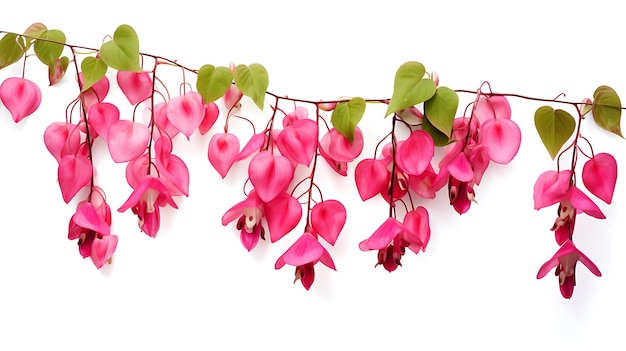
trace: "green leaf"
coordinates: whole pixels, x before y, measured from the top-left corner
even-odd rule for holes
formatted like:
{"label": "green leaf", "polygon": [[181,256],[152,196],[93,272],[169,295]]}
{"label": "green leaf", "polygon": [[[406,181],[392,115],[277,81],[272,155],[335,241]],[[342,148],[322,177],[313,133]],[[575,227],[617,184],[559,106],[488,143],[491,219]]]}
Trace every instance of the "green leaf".
{"label": "green leaf", "polygon": [[263,110],[264,104],[264,100],[268,85],[269,85],[269,79],[267,71],[261,64],[253,63],[249,67],[243,64],[236,67],[234,73],[234,80],[236,85],[242,93],[244,95],[250,97],[261,110]]}
{"label": "green leaf", "polygon": [[592,113],[595,121],[598,126],[623,138],[621,131],[621,127],[620,123],[622,110],[621,102],[616,92],[611,88],[607,86],[600,86],[594,93],[593,97],[594,97],[592,108]]}
{"label": "green leaf", "polygon": [[436,86],[433,80],[427,78],[423,79],[425,72],[424,66],[418,62],[413,61],[405,63],[397,70],[394,83],[394,89],[393,94],[386,112],[386,116],[412,106],[423,102],[429,99],[435,94]]}
{"label": "green leaf", "polygon": [[66,56],[64,56],[58,59],[57,58],[55,65],[50,67],[50,65],[48,70],[49,74],[49,81],[51,86],[55,84],[62,79],[66,72],[69,64],[69,58]]}
{"label": "green leaf", "polygon": [[[65,46],[59,43],[65,43],[66,39],[65,35],[61,30],[45,30],[39,34],[39,38],[45,40],[35,40],[34,45],[34,50],[36,55],[40,61],[49,67],[53,67],[55,65],[56,61],[61,55]],[[49,40],[51,41],[44,41]]]}
{"label": "green leaf", "polygon": [[350,101],[338,103],[334,109],[331,116],[331,122],[334,128],[344,136],[351,143],[354,141],[354,132],[364,113],[365,112],[366,104],[365,100],[359,97],[354,97]]}
{"label": "green leaf", "polygon": [[138,37],[134,29],[130,26],[125,24],[119,26],[115,31],[112,39],[102,45],[100,49],[100,57],[106,65],[114,69],[122,71],[127,71],[140,72],[140,58]]}
{"label": "green leaf", "polygon": [[450,143],[450,138],[438,129],[433,126],[430,121],[428,116],[426,114],[422,120],[422,129],[432,136],[435,146],[443,147]]}
{"label": "green leaf", "polygon": [[46,30],[47,32],[47,28],[44,24],[40,23],[34,23],[28,27],[24,33],[24,35],[29,37],[30,38],[25,38],[26,42],[25,51],[27,51],[30,47],[30,46],[35,39],[40,37]]}
{"label": "green leaf", "polygon": [[535,111],[535,125],[538,133],[542,141],[549,153],[552,159],[554,159],[564,144],[573,134],[576,126],[576,121],[573,116],[566,111],[559,109],[555,110],[549,106],[543,106]]}
{"label": "green leaf", "polygon": [[458,106],[459,100],[458,95],[452,89],[445,87],[439,87],[431,98],[424,102],[424,109],[430,123],[449,138],[451,134],[454,121]]}
{"label": "green leaf", "polygon": [[83,79],[83,86],[81,91],[83,92],[87,90],[104,77],[106,73],[108,68],[106,64],[100,59],[93,57],[86,57],[81,64],[81,68]]}
{"label": "green leaf", "polygon": [[232,83],[233,77],[232,71],[227,67],[215,67],[209,64],[203,66],[199,69],[196,84],[197,91],[203,98],[205,104],[215,101],[224,95]]}
{"label": "green leaf", "polygon": [[23,56],[24,52],[24,41],[23,37],[15,35],[10,33],[3,36],[0,40],[0,69],[8,66],[16,62]]}

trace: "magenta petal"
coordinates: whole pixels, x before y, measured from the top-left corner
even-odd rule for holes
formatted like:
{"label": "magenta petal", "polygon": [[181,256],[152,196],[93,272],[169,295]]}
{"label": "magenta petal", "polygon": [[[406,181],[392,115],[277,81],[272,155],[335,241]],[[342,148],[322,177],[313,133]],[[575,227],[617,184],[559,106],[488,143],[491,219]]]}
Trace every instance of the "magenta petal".
{"label": "magenta petal", "polygon": [[260,198],[266,203],[271,201],[287,189],[294,175],[294,169],[291,163],[286,157],[273,155],[268,151],[263,151],[254,156],[249,165],[248,170],[250,180],[257,192]]}
{"label": "magenta petal", "polygon": [[359,248],[363,251],[374,250],[379,250],[387,247],[391,243],[395,236],[401,233],[403,229],[402,225],[399,221],[392,217],[389,217],[369,238],[363,241],[359,244]]}
{"label": "magenta petal", "polygon": [[161,136],[155,143],[155,164],[162,178],[168,182],[168,184],[173,185],[177,192],[179,192],[187,197],[189,193],[189,171],[184,161],[177,156],[171,154],[172,148],[172,143],[169,137],[165,136]]}
{"label": "magenta petal", "polygon": [[429,224],[429,214],[425,207],[420,206],[412,211],[407,212],[403,220],[404,232],[404,238],[409,244],[408,248],[417,254],[419,250],[424,251],[429,241],[431,232]]}
{"label": "magenta petal", "polygon": [[355,178],[357,189],[362,200],[364,201],[384,191],[388,184],[388,171],[384,161],[377,159],[364,159],[358,163],[355,169]]}
{"label": "magenta petal", "polygon": [[154,108],[154,114],[153,119],[155,124],[161,132],[165,133],[169,138],[173,138],[180,133],[177,127],[172,124],[169,120],[167,114],[167,103],[162,102],[155,105]]}
{"label": "magenta petal", "polygon": [[320,145],[328,155],[331,158],[337,163],[350,162],[360,155],[364,146],[364,141],[362,132],[359,127],[356,127],[352,144],[343,135],[333,128],[327,133],[324,136],[320,141]]}
{"label": "magenta petal", "polygon": [[44,143],[49,152],[53,155],[59,163],[63,157],[67,155],[75,155],[78,151],[81,141],[79,128],[74,124],[63,122],[54,122],[48,126],[44,132]]}
{"label": "magenta petal", "polygon": [[582,173],[582,179],[585,186],[590,192],[608,204],[611,204],[617,178],[617,164],[615,158],[611,155],[607,153],[599,153],[585,163]]}
{"label": "magenta petal", "polygon": [[127,182],[133,189],[137,187],[143,180],[147,175],[148,168],[149,162],[147,152],[141,156],[131,161],[127,164],[125,173]]}
{"label": "magenta petal", "polygon": [[199,132],[203,135],[207,133],[215,123],[219,115],[219,109],[216,103],[212,102],[203,106],[205,111],[203,119],[199,127]]}
{"label": "magenta petal", "polygon": [[318,203],[311,209],[311,226],[314,232],[326,240],[329,244],[334,245],[338,237],[346,222],[346,209],[341,202],[334,200],[328,200]]}
{"label": "magenta petal", "polygon": [[509,119],[489,119],[481,125],[481,139],[480,143],[485,146],[491,160],[500,164],[506,164],[510,162],[518,152],[521,142],[521,132],[516,123]]}
{"label": "magenta petal", "polygon": [[280,256],[275,264],[275,269],[280,269],[286,264],[294,266],[300,266],[317,261],[322,256],[325,251],[325,249],[313,235],[309,233],[304,233],[292,246],[288,248],[284,254]]}
{"label": "magenta petal", "polygon": [[502,120],[511,118],[511,109],[507,99],[503,96],[492,96],[480,95],[476,102],[473,112],[474,117],[482,124],[487,120],[493,118]]}
{"label": "magenta petal", "polygon": [[311,162],[316,150],[318,141],[318,128],[315,121],[308,119],[301,119],[293,122],[279,133],[276,143],[282,155],[297,163],[308,166]]}
{"label": "magenta petal", "polygon": [[170,122],[188,138],[192,135],[195,130],[199,127],[205,115],[205,111],[202,97],[198,92],[190,91],[184,95],[171,99],[167,105],[167,116]]}
{"label": "magenta petal", "polygon": [[114,105],[110,103],[105,102],[101,103],[95,103],[89,108],[88,117],[89,126],[99,135],[106,140],[108,140],[108,131],[111,125],[116,122],[120,119],[120,112],[118,108]]}
{"label": "magenta petal", "polygon": [[17,123],[34,112],[39,106],[41,102],[41,92],[38,86],[33,82],[25,78],[11,77],[3,81],[0,87],[0,99],[4,105],[10,112],[14,121]]}
{"label": "magenta petal", "polygon": [[573,207],[579,212],[583,212],[593,217],[600,219],[605,219],[605,216],[597,205],[585,194],[581,190],[574,186],[570,187],[570,201]]}
{"label": "magenta petal", "polygon": [[104,266],[104,265],[112,256],[116,248],[118,241],[118,237],[115,235],[106,235],[108,236],[96,237],[93,241],[91,247],[91,258],[94,264],[98,269]]}
{"label": "magenta petal", "polygon": [[58,179],[64,201],[67,203],[77,194],[79,190],[88,185],[91,179],[93,171],[92,165],[90,161],[87,157],[79,155],[67,155],[60,161],[58,169]]}
{"label": "magenta petal", "polygon": [[132,106],[150,97],[152,93],[153,85],[149,72],[118,71],[116,78],[117,78],[118,85]]}
{"label": "magenta petal", "polygon": [[271,201],[265,204],[264,209],[265,210],[264,215],[266,219],[270,236],[271,242],[275,242],[295,228],[299,222],[302,216],[302,207],[298,200],[292,196],[284,192]]}
{"label": "magenta petal", "polygon": [[260,224],[256,225],[251,233],[248,233],[245,229],[241,229],[240,234],[240,240],[245,249],[249,252],[256,247],[259,241],[260,235],[262,228]]}
{"label": "magenta petal", "polygon": [[416,130],[398,147],[396,159],[400,168],[409,175],[418,175],[425,171],[434,156],[434,142],[430,134],[422,130]]}
{"label": "magenta petal", "polygon": [[144,124],[135,122],[128,120],[120,120],[113,123],[109,128],[107,141],[109,151],[112,158],[115,162],[120,163],[130,161],[142,155],[145,151],[148,145],[150,134],[148,127]]}
{"label": "magenta petal", "polygon": [[[104,75],[99,81],[94,84],[87,90],[81,93],[81,97],[83,100],[85,109],[88,111],[91,106],[96,103],[102,102],[108,94],[110,85],[108,78]],[[82,83],[83,85],[82,71],[79,75],[79,80],[82,87]]]}
{"label": "magenta petal", "polygon": [[297,106],[294,111],[291,112],[286,114],[282,121],[283,127],[283,128],[287,128],[289,126],[293,123],[299,120],[304,120],[308,119],[308,111],[305,107],[301,106]]}
{"label": "magenta petal", "polygon": [[461,152],[456,155],[450,162],[447,167],[449,174],[459,181],[464,182],[469,182],[474,180],[474,173],[471,165],[466,157],[465,153]]}
{"label": "magenta petal", "polygon": [[226,226],[227,225],[234,220],[239,218],[242,214],[243,209],[248,208],[262,208],[263,204],[256,193],[253,189],[244,200],[236,204],[228,210],[226,212],[221,219],[222,225]]}
{"label": "magenta petal", "polygon": [[537,210],[554,204],[559,202],[564,198],[568,191],[570,186],[571,176],[572,174],[570,170],[565,170],[557,173],[556,171],[546,171],[539,176],[534,186],[533,199],[534,197],[534,208]]}
{"label": "magenta petal", "polygon": [[215,133],[212,137],[209,143],[208,152],[208,158],[210,162],[220,175],[224,179],[230,169],[239,153],[240,144],[238,139],[233,133]]}
{"label": "magenta petal", "polygon": [[71,216],[71,221],[80,227],[91,230],[101,235],[110,235],[110,226],[99,216],[94,207],[91,203],[84,203],[78,206],[76,211],[72,217]]}
{"label": "magenta petal", "polygon": [[251,138],[242,149],[236,157],[235,162],[246,158],[252,154],[259,151],[265,144],[267,140],[267,135],[264,133],[259,133],[252,136]]}

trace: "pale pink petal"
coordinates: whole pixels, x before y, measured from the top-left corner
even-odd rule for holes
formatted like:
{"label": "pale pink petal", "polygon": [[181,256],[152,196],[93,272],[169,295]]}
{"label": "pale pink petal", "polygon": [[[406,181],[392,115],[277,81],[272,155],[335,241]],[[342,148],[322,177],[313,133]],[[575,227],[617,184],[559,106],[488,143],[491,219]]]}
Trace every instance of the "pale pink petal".
{"label": "pale pink petal", "polygon": [[481,139],[480,143],[485,146],[491,160],[500,164],[506,164],[510,162],[518,152],[521,142],[521,132],[516,123],[509,119],[489,119],[481,125]]}
{"label": "pale pink petal", "polygon": [[41,102],[41,92],[36,83],[24,78],[10,77],[3,81],[0,87],[0,99],[4,105],[10,112],[14,121],[17,123],[34,112],[39,106]]}
{"label": "pale pink petal", "polygon": [[334,246],[339,235],[345,224],[347,215],[346,210],[342,203],[336,200],[325,200],[314,205],[311,211],[311,226],[314,232],[326,240],[330,244]]}
{"label": "pale pink petal", "polygon": [[597,205],[585,194],[581,190],[574,186],[570,187],[570,201],[573,207],[579,212],[583,212],[593,217],[600,219],[605,219],[605,216]]}
{"label": "pale pink petal", "polygon": [[252,154],[260,151],[267,141],[267,135],[264,133],[259,133],[252,136],[251,138],[242,149],[236,157],[235,162],[242,160],[246,158]]}
{"label": "pale pink petal", "polygon": [[271,201],[265,204],[264,209],[264,213],[267,223],[271,242],[275,242],[294,229],[300,221],[302,217],[302,207],[298,200],[284,191]]}
{"label": "pale pink petal", "polygon": [[92,243],[91,248],[91,252],[90,256],[94,264],[98,269],[104,266],[104,265],[112,256],[116,248],[118,241],[118,237],[115,235],[108,235],[101,237],[96,237]]}
{"label": "pale pink petal", "polygon": [[364,159],[358,163],[355,169],[355,178],[357,189],[362,200],[364,201],[386,190],[388,185],[388,171],[384,161],[377,159]]}
{"label": "pale pink petal", "polygon": [[118,85],[132,106],[147,99],[151,96],[153,89],[153,83],[149,72],[118,71],[116,76]]}
{"label": "pale pink petal", "polygon": [[223,98],[225,106],[228,111],[231,111],[235,109],[239,106],[239,102],[241,99],[243,95],[240,90],[239,90],[235,84],[232,84],[228,89],[224,95]]}
{"label": "pale pink petal", "polygon": [[182,133],[188,138],[189,138],[200,125],[205,115],[205,111],[202,97],[198,92],[191,91],[183,95],[171,99],[167,105],[167,117],[172,124]]}
{"label": "pale pink petal", "polygon": [[322,138],[320,141],[320,146],[328,156],[336,162],[340,163],[345,162],[350,162],[360,155],[364,146],[364,141],[362,132],[360,128],[356,127],[354,134],[353,142],[352,143],[334,128],[330,129]]}
{"label": "pale pink petal", "polygon": [[276,141],[276,144],[282,155],[297,163],[307,166],[311,163],[317,147],[318,139],[318,128],[315,121],[308,119],[300,119],[294,121],[287,127],[281,131]]}
{"label": "pale pink petal", "polygon": [[148,145],[150,134],[148,127],[144,124],[127,120],[120,120],[113,123],[110,127],[108,133],[108,149],[113,160],[118,163],[130,161],[140,156],[145,152]]}
{"label": "pale pink petal", "polygon": [[288,248],[284,254],[280,256],[275,264],[275,269],[280,269],[286,264],[294,266],[300,266],[317,261],[324,253],[325,249],[313,235],[309,233],[305,233],[293,244]]}
{"label": "pale pink petal", "polygon": [[297,106],[293,112],[287,113],[283,119],[282,124],[283,124],[283,128],[287,128],[289,126],[294,122],[300,120],[304,120],[308,119],[308,111],[305,107],[301,106]]}
{"label": "pale pink petal", "polygon": [[367,239],[362,241],[359,245],[360,250],[364,251],[373,250],[379,250],[387,247],[391,243],[395,236],[396,236],[402,232],[403,228],[402,224],[399,221],[392,217],[390,217]]}
{"label": "pale pink petal", "polygon": [[125,173],[127,182],[133,189],[137,187],[143,180],[148,174],[148,168],[149,162],[147,152],[141,156],[129,162],[126,167]]}
{"label": "pale pink petal", "polygon": [[570,170],[565,170],[560,172],[552,171],[546,171],[539,176],[534,186],[533,199],[534,197],[534,208],[537,210],[552,205],[561,201],[565,196],[569,190],[572,174]]}
{"label": "pale pink petal", "polygon": [[[177,127],[172,124],[168,118],[167,113],[167,103],[162,102],[155,105],[154,108],[154,121],[153,121],[156,126],[160,130],[164,133],[170,138],[174,138],[180,132]],[[151,110],[147,110],[148,114]]]}
{"label": "pale pink petal", "polygon": [[434,142],[430,134],[422,130],[416,130],[401,144],[398,147],[396,155],[396,159],[399,167],[405,172],[410,175],[418,175],[425,171],[434,156]]}
{"label": "pale pink petal", "polygon": [[285,191],[293,178],[294,173],[294,169],[291,163],[286,157],[274,155],[267,151],[263,151],[254,156],[249,165],[248,170],[250,180],[257,192],[260,198],[266,203],[272,200],[281,193]]}
{"label": "pale pink petal", "polygon": [[219,108],[215,102],[213,102],[204,105],[205,112],[201,123],[198,128],[201,135],[203,135],[207,133],[215,123],[219,115]]}
{"label": "pale pink petal", "polygon": [[511,118],[511,109],[507,99],[503,96],[497,96],[499,95],[492,96],[480,95],[474,107],[473,115],[481,124],[488,120],[493,118],[502,120]]}
{"label": "pale pink petal", "polygon": [[48,126],[44,132],[44,143],[49,152],[53,155],[59,163],[63,157],[67,155],[75,155],[78,151],[81,141],[81,137],[79,129],[76,125],[64,122],[54,122]]}
{"label": "pale pink petal", "polygon": [[208,152],[208,158],[210,162],[220,175],[224,179],[232,166],[239,152],[240,145],[237,136],[231,133],[215,133],[212,137],[209,143]]}
{"label": "pale pink petal", "polygon": [[[89,109],[88,114],[88,120],[91,130],[95,131],[96,135],[100,135],[103,139],[108,140],[108,131],[111,125],[120,119],[120,110],[114,105],[107,102],[93,104]],[[95,137],[92,133],[92,138]]]}
{"label": "pale pink petal", "polygon": [[448,164],[447,169],[450,175],[462,182],[471,182],[474,178],[474,173],[471,165],[466,157],[465,153],[461,152]]}
{"label": "pale pink petal", "polygon": [[439,177],[435,172],[432,165],[428,165],[427,169],[418,176],[409,176],[408,182],[411,189],[418,195],[424,198],[429,199],[434,199],[436,196],[436,192],[442,188],[447,182],[447,178]]}
{"label": "pale pink petal", "polygon": [[[96,103],[102,102],[108,94],[110,85],[108,78],[104,75],[99,81],[94,84],[87,90],[81,93],[81,98],[83,99],[85,108],[88,111],[91,106]],[[83,85],[82,71],[79,75],[79,80],[82,87],[82,83]]]}
{"label": "pale pink petal", "polygon": [[63,157],[58,167],[58,180],[64,201],[67,203],[84,187],[88,185],[92,177],[93,169],[91,162],[87,157],[79,155],[68,155]]}
{"label": "pale pink petal", "polygon": [[582,179],[585,186],[590,192],[608,204],[611,204],[617,178],[617,164],[615,158],[611,155],[607,153],[599,153],[585,163],[583,167],[582,175]]}

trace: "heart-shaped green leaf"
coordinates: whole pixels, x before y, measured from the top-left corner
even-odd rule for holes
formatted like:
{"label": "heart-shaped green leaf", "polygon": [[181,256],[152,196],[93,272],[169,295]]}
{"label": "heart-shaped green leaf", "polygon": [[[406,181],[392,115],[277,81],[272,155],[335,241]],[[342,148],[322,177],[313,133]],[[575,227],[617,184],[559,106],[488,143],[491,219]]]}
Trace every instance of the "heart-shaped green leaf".
{"label": "heart-shaped green leaf", "polygon": [[592,113],[595,121],[598,126],[621,137],[623,137],[621,133],[621,127],[620,123],[621,119],[622,107],[619,97],[613,89],[607,86],[601,86],[596,89],[593,96],[594,98],[592,108]]}
{"label": "heart-shaped green leaf", "polygon": [[233,77],[232,71],[226,67],[215,67],[209,64],[205,64],[199,69],[196,84],[197,91],[202,95],[205,104],[215,101],[224,95],[232,83]]}
{"label": "heart-shaped green leaf", "polygon": [[387,109],[386,116],[412,106],[423,102],[429,99],[435,94],[436,86],[434,82],[430,79],[423,79],[425,72],[424,66],[420,62],[410,61],[400,66],[396,73],[394,84],[394,90],[389,104]]}
{"label": "heart-shaped green leaf", "polygon": [[351,143],[354,141],[354,132],[364,113],[365,112],[366,104],[365,100],[359,97],[354,97],[350,101],[338,103],[334,109],[331,116],[331,122],[334,128],[339,132]]}
{"label": "heart-shaped green leaf", "polygon": [[8,66],[16,62],[23,56],[24,52],[24,42],[23,37],[19,36],[15,34],[10,33],[4,35],[0,41],[0,69]]}
{"label": "heart-shaped green leaf", "polygon": [[34,23],[27,28],[23,34],[29,38],[25,38],[26,44],[25,51],[27,51],[30,47],[30,46],[35,39],[40,37],[46,30],[47,32],[47,28],[44,24],[36,22],[38,23]]}
{"label": "heart-shaped green leaf", "polygon": [[54,66],[50,66],[48,71],[49,75],[49,81],[51,86],[55,84],[61,80],[65,74],[67,70],[69,63],[69,58],[66,56],[60,57],[62,58],[57,59]]}
{"label": "heart-shaped green leaf", "polygon": [[442,132],[433,126],[429,120],[429,116],[425,115],[422,120],[422,129],[430,135],[433,139],[435,146],[442,147],[448,145],[450,142],[450,138]]}
{"label": "heart-shaped green leaf", "polygon": [[559,109],[555,110],[549,106],[543,106],[535,111],[535,125],[538,133],[542,141],[549,153],[552,159],[554,159],[564,144],[573,134],[576,126],[576,121],[573,116],[566,111]]}
{"label": "heart-shaped green leaf", "polygon": [[55,65],[56,61],[62,54],[64,47],[63,43],[65,43],[66,39],[65,34],[59,30],[51,29],[53,30],[45,30],[39,34],[39,38],[45,40],[36,40],[33,45],[36,56],[38,57],[40,61],[49,67],[53,67]]}
{"label": "heart-shaped green leaf", "polygon": [[141,72],[140,63],[139,42],[138,37],[134,29],[130,26],[125,24],[120,26],[114,31],[113,39],[108,41],[101,46],[100,53],[100,57],[105,64],[115,70]]}
{"label": "heart-shaped green leaf", "polygon": [[101,79],[105,76],[108,68],[106,64],[100,59],[93,57],[87,57],[81,62],[81,67],[83,79],[82,93],[90,88]]}
{"label": "heart-shaped green leaf", "polygon": [[260,64],[254,63],[249,66],[243,65],[239,65],[235,68],[234,75],[234,79],[235,83],[243,95],[250,97],[261,110],[264,108],[264,100],[268,85],[269,85],[269,78],[266,69]]}
{"label": "heart-shaped green leaf", "polygon": [[439,87],[431,98],[424,102],[424,109],[430,123],[437,129],[448,137],[450,137],[459,101],[458,95],[452,89],[445,87]]}

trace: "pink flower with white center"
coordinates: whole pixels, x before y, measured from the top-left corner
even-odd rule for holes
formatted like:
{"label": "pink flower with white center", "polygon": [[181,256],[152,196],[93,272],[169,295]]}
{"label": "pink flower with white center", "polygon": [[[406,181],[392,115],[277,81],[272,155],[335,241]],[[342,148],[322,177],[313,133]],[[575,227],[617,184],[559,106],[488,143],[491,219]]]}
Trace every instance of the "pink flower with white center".
{"label": "pink flower with white center", "polygon": [[279,269],[288,264],[296,267],[295,272],[295,277],[294,282],[300,280],[305,289],[309,290],[313,283],[315,278],[315,273],[314,266],[319,262],[336,271],[335,265],[329,253],[311,233],[305,232],[300,238],[279,257],[275,264],[275,269]]}
{"label": "pink flower with white center", "polygon": [[146,176],[134,190],[126,201],[117,211],[124,212],[130,208],[138,217],[138,225],[142,231],[151,237],[155,237],[160,227],[160,208],[168,204],[174,208],[178,208],[167,188],[160,179],[152,176]]}
{"label": "pink flower with white center", "polygon": [[256,191],[252,190],[246,199],[238,203],[229,209],[222,217],[222,225],[226,226],[237,218],[237,224],[236,228],[240,231],[240,239],[243,246],[249,251],[255,248],[260,238],[264,240],[265,238],[265,231],[262,225],[261,220],[263,216],[263,210],[264,204],[258,196]]}
{"label": "pink flower with white center", "polygon": [[564,298],[569,299],[572,297],[574,288],[576,284],[575,274],[576,264],[579,261],[583,263],[594,275],[600,277],[601,273],[597,266],[585,255],[580,250],[579,251],[571,240],[566,240],[561,246],[551,259],[550,259],[541,266],[537,274],[537,279],[541,279],[552,269],[556,267],[555,274],[559,279],[559,285],[561,293]]}

